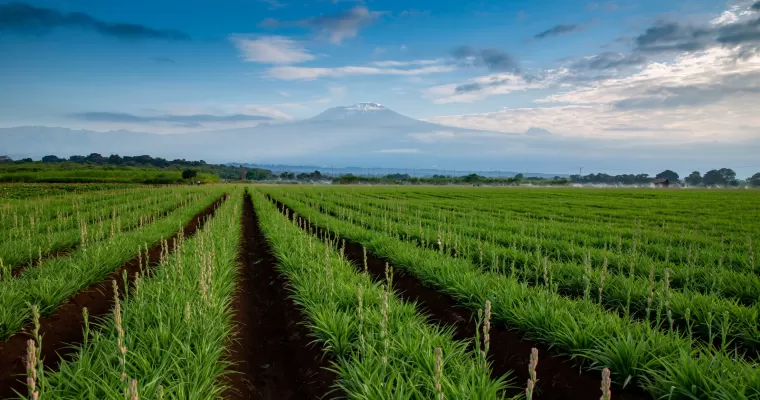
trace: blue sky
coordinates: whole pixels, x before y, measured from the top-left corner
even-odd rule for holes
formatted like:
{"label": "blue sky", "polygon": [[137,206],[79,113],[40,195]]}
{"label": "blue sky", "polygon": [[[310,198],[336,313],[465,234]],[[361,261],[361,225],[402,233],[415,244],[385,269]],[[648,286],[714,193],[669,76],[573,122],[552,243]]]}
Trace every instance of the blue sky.
{"label": "blue sky", "polygon": [[561,136],[590,139],[660,143],[689,143],[705,140],[739,144],[759,139],[760,119],[751,104],[760,104],[759,3],[751,0],[711,1],[614,0],[514,1],[425,1],[267,0],[184,1],[38,0],[23,2],[0,2],[0,126],[41,125],[103,130],[122,129],[161,133],[173,133],[257,125],[264,118],[276,123],[308,118],[327,108],[364,101],[379,102],[400,113],[446,125],[519,133],[535,126]]}

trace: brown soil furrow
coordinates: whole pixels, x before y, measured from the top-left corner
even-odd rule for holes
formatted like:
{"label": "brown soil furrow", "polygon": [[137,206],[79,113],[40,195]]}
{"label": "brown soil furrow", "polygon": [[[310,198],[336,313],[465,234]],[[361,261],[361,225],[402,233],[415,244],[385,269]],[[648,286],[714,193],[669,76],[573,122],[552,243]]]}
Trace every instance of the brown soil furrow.
{"label": "brown soil furrow", "polygon": [[277,262],[260,228],[250,195],[244,196],[239,278],[235,302],[235,321],[238,330],[230,346],[231,359],[234,371],[228,378],[229,389],[223,397],[227,399],[263,399],[267,400],[308,399],[321,399],[330,391],[336,379],[335,373],[326,369],[329,365],[320,348],[312,344],[308,329],[301,322],[306,320],[298,307],[290,298],[285,279],[276,270]]}
{"label": "brown soil furrow", "polygon": [[[110,313],[113,303],[112,279],[117,281],[120,293],[124,293],[123,271],[127,272],[129,282],[133,281],[136,272],[140,272],[140,258],[136,256],[131,260],[119,267],[105,279],[79,292],[56,310],[52,315],[40,319],[40,333],[43,338],[42,355],[46,369],[55,369],[61,362],[69,359],[75,352],[73,345],[82,343],[84,321],[81,309],[86,307],[90,318],[98,318]],[[27,326],[0,344],[0,399],[15,397],[15,390],[22,393],[26,390],[23,375],[25,375],[24,360],[26,353],[26,342],[30,337],[31,326]],[[185,238],[191,236],[201,228],[227,196],[226,195],[198,214],[181,231]],[[162,250],[160,242],[148,250],[150,266],[157,265]],[[174,247],[174,241],[180,237],[179,232],[167,240],[171,252]]]}
{"label": "brown soil furrow", "polygon": [[[35,267],[45,262],[55,259],[65,257],[79,248],[79,244],[78,243],[72,246],[52,250],[43,256],[42,259],[36,259],[14,267],[11,272],[11,277],[18,277],[26,268]],[[156,220],[166,217],[171,213],[182,207],[182,203],[180,203],[167,210],[162,211],[156,215]],[[138,226],[136,225],[126,229],[122,229],[122,234],[138,228]],[[99,242],[106,239],[98,240]]]}
{"label": "brown soil furrow", "polygon": [[[543,400],[575,399],[582,400],[598,399],[600,395],[601,373],[583,371],[567,357],[553,355],[550,349],[544,345],[523,337],[519,332],[510,329],[503,323],[493,323],[491,328],[489,358],[492,364],[492,374],[496,377],[512,371],[511,376],[516,378],[515,385],[522,386],[527,382],[529,358],[532,348],[539,349],[539,361],[537,369],[538,382],[534,399]],[[453,327],[455,338],[459,340],[472,340],[475,336],[475,314],[472,310],[458,305],[452,297],[425,285],[418,279],[395,268],[392,286],[397,295],[404,300],[416,302],[420,310],[428,316],[430,322],[443,326]],[[385,281],[385,263],[394,266],[392,262],[367,252],[367,261],[368,271],[375,281]],[[356,266],[364,266],[364,252],[362,244],[340,237],[341,245],[345,239],[345,256]],[[624,390],[613,390],[613,399],[626,400],[644,400],[652,397],[637,388]],[[318,235],[334,239],[334,234],[313,224],[309,230]],[[294,212],[280,201],[267,196],[281,211],[286,209],[292,219]],[[524,390],[519,388],[507,394],[511,396],[521,394]]]}

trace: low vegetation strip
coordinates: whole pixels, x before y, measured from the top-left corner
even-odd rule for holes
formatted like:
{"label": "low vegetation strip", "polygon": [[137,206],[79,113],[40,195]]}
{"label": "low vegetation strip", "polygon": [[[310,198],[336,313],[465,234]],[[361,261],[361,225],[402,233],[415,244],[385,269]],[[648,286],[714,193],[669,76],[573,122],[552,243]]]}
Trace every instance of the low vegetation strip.
{"label": "low vegetation strip", "polygon": [[[215,202],[193,217],[191,221],[169,239],[155,244],[108,274],[104,280],[78,292],[55,310],[52,315],[34,319],[28,330],[35,337],[45,336],[45,347],[37,344],[38,352],[37,359],[45,361],[46,368],[55,368],[64,359],[68,360],[73,350],[73,345],[83,343],[89,329],[87,325],[107,314],[114,303],[115,297],[111,296],[112,290],[112,280],[117,281],[117,287],[123,294],[127,285],[161,261],[181,243],[183,239],[192,235],[199,229],[223,199]],[[0,343],[0,398],[5,398],[24,387],[24,383],[18,379],[24,372],[25,362],[28,358],[27,343],[30,333],[21,331]],[[39,312],[36,303],[32,310]],[[40,375],[44,372],[41,368]]]}
{"label": "low vegetation strip", "polygon": [[[504,192],[502,196],[494,195],[480,199],[426,201],[367,198],[361,194],[333,192],[317,193],[307,190],[300,193],[304,197],[348,209],[371,214],[405,225],[414,217],[413,223],[448,233],[481,238],[487,242],[515,248],[523,253],[540,250],[551,259],[583,262],[586,256],[599,265],[606,258],[612,270],[629,271],[632,266],[638,274],[647,275],[652,264],[658,267],[657,275],[662,276],[665,267],[684,270],[689,269],[721,267],[744,273],[755,274],[760,266],[752,256],[760,251],[760,243],[756,240],[753,245],[752,236],[760,236],[760,231],[743,227],[733,215],[733,225],[719,232],[703,229],[692,220],[690,224],[666,222],[664,214],[661,218],[632,215],[613,225],[608,219],[601,219],[595,214],[563,220],[561,214],[548,215],[544,219],[532,213],[525,215],[502,209],[503,197],[520,204],[525,190]],[[590,210],[598,210],[602,205],[598,204]],[[752,206],[748,200],[741,205]],[[628,198],[620,195],[621,202]],[[545,204],[548,210],[555,208]],[[625,213],[622,209],[615,212]]]}
{"label": "low vegetation strip", "polygon": [[[227,366],[225,344],[232,331],[231,308],[236,278],[240,231],[241,190],[236,190],[194,237],[166,245],[159,265],[136,278],[127,290],[120,289],[117,297],[111,289],[106,294],[113,299],[121,297],[105,320],[85,325],[85,340],[76,346],[72,360],[61,364],[57,371],[48,371],[38,376],[36,387],[39,398],[72,399],[206,399],[219,398],[224,389],[223,379]],[[167,248],[175,251],[167,255]],[[43,337],[42,346],[47,344]]]}
{"label": "low vegetation strip", "polygon": [[341,254],[289,222],[261,194],[257,193],[252,196],[264,231],[279,261],[280,270],[290,281],[295,302],[302,307],[309,320],[308,325],[334,361],[334,368],[340,376],[338,385],[349,399],[397,398],[402,399],[495,399],[506,387],[504,378],[490,379],[489,365],[478,352],[468,352],[468,343],[454,340],[450,329],[444,329],[428,324],[414,305],[400,301],[394,293],[372,281],[369,275],[358,272]]}
{"label": "low vegetation strip", "polygon": [[169,192],[167,196],[127,199],[120,199],[124,205],[117,207],[113,206],[102,210],[96,219],[92,220],[93,212],[89,216],[81,215],[68,218],[70,228],[66,228],[60,223],[56,230],[50,227],[24,228],[13,229],[13,238],[0,242],[0,259],[3,263],[0,267],[0,279],[3,270],[32,263],[39,263],[48,255],[66,250],[70,250],[83,242],[91,243],[107,239],[128,230],[139,228],[167,215],[181,206],[185,206],[204,194],[197,192],[173,195]]}
{"label": "low vegetation strip", "polygon": [[[481,309],[475,310],[459,306],[455,300],[446,294],[426,286],[416,278],[403,272],[389,269],[389,262],[376,256],[357,243],[340,237],[308,223],[279,202],[278,209],[292,220],[296,220],[301,228],[331,243],[334,248],[339,248],[358,270],[368,273],[374,281],[390,286],[399,297],[405,301],[414,303],[429,321],[441,326],[451,326],[455,340],[476,341],[481,334],[479,324],[473,321],[482,320]],[[518,332],[511,331],[501,324],[489,325],[489,348],[487,358],[491,363],[492,378],[513,373],[519,382],[527,382],[530,378],[530,358],[525,356],[537,349],[541,355],[541,365],[535,370],[539,376],[546,377],[551,376],[550,380],[543,379],[534,389],[533,398],[537,400],[554,400],[589,399],[600,387],[599,377],[592,374],[583,373],[568,359],[552,355],[548,347],[521,337]],[[628,400],[649,399],[648,394],[629,391],[616,392],[616,398]],[[520,398],[524,392],[523,387],[509,387],[504,395]]]}
{"label": "low vegetation strip", "polygon": [[[484,270],[498,271],[529,285],[542,285],[552,291],[576,298],[595,299],[608,309],[629,317],[648,322],[653,326],[663,330],[676,328],[708,343],[724,342],[729,339],[740,346],[742,351],[748,351],[749,358],[756,358],[760,345],[758,307],[753,300],[748,307],[737,303],[737,299],[723,297],[720,288],[749,291],[756,287],[760,296],[760,280],[754,275],[745,275],[738,280],[737,274],[723,269],[703,274],[697,274],[682,268],[673,273],[669,268],[661,278],[652,264],[649,276],[641,277],[630,271],[614,273],[612,268],[601,262],[595,265],[590,257],[582,264],[550,260],[539,250],[525,253],[515,248],[505,248],[477,238],[448,234],[444,231],[423,227],[410,222],[396,223],[386,216],[359,213],[331,204],[307,203],[317,210],[348,222],[396,236],[410,243],[467,259]],[[684,285],[684,274],[695,284]],[[703,285],[704,294],[699,292],[696,283]],[[731,323],[726,323],[725,314]],[[737,280],[744,285],[736,285]]]}
{"label": "low vegetation strip", "polygon": [[31,317],[29,304],[36,304],[43,315],[51,313],[57,306],[80,290],[100,281],[117,267],[137,255],[140,249],[149,247],[171,235],[190,221],[197,214],[218,199],[221,194],[219,189],[213,189],[205,196],[187,207],[179,209],[162,219],[141,229],[135,230],[114,236],[113,239],[81,247],[67,257],[51,260],[32,268],[28,268],[18,277],[0,282],[0,339],[4,338],[20,329]]}
{"label": "low vegetation strip", "polygon": [[661,332],[650,327],[602,310],[594,301],[570,300],[542,287],[529,287],[501,274],[482,270],[467,260],[453,258],[444,254],[401,241],[382,232],[371,231],[326,215],[315,212],[303,203],[278,194],[277,198],[315,224],[365,245],[367,250],[392,261],[397,265],[426,283],[450,295],[466,306],[478,308],[487,300],[492,301],[494,318],[521,332],[533,339],[551,346],[555,350],[586,361],[584,366],[594,369],[609,368],[617,385],[639,385],[656,397],[687,398],[716,398],[739,399],[760,397],[760,376],[751,364],[723,351],[703,347],[678,332]]}

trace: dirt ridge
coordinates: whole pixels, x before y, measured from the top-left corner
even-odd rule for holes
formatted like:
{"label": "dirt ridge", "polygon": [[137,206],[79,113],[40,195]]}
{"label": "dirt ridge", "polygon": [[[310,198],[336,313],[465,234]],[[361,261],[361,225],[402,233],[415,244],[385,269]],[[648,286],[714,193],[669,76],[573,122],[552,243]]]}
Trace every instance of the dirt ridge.
{"label": "dirt ridge", "polygon": [[312,339],[306,326],[302,323],[306,318],[295,303],[290,299],[286,279],[277,270],[277,261],[261,229],[250,196],[247,192],[243,200],[242,222],[243,226],[240,246],[238,284],[234,304],[235,323],[238,330],[229,346],[233,372],[227,378],[230,388],[222,395],[226,399],[255,399],[259,400],[318,399],[325,397],[330,393],[337,378],[335,373],[326,369],[331,366],[319,347],[311,343]]}
{"label": "dirt ridge", "polygon": [[[111,281],[116,279],[121,294],[125,291],[121,273],[126,270],[129,284],[134,280],[135,273],[140,271],[140,258],[136,256],[110,274],[102,281],[79,292],[56,309],[52,315],[40,318],[40,333],[43,337],[42,358],[46,369],[56,369],[62,360],[68,360],[74,353],[73,345],[82,343],[84,321],[81,309],[87,308],[91,321],[110,313],[113,303]],[[16,391],[23,393],[26,387],[23,378],[25,371],[23,360],[26,354],[26,342],[29,338],[30,326],[26,327],[0,343],[0,399],[13,398]],[[195,234],[213,215],[217,207],[227,198],[225,194],[194,217],[181,231],[185,239]],[[161,243],[158,243],[148,250],[150,267],[157,265],[161,252]],[[174,242],[180,236],[179,232],[167,239],[169,250],[173,252]]]}

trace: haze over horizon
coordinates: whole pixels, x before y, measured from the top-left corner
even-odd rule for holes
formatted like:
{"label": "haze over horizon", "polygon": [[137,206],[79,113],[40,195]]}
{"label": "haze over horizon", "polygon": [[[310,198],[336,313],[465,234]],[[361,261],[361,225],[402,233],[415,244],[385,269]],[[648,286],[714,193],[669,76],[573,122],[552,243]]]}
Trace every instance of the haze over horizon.
{"label": "haze over horizon", "polygon": [[[724,167],[735,168],[740,177],[757,171],[760,141],[760,1],[632,1],[558,0],[541,3],[486,1],[474,3],[423,0],[411,4],[389,1],[266,0],[218,2],[192,1],[159,3],[137,0],[127,3],[39,0],[20,2],[0,2],[0,127],[41,126],[100,131],[120,130],[161,134],[180,133],[194,136],[162,138],[156,156],[174,155],[227,162],[371,165],[571,173],[584,165],[589,172],[647,172],[678,168],[680,173]],[[367,117],[351,126],[302,124],[325,110],[361,103],[379,103],[398,113],[430,124],[407,121],[395,130]],[[36,135],[21,143],[19,130],[4,129],[13,144],[32,155],[47,149]],[[128,137],[110,143],[81,136],[82,150],[88,141],[102,152],[129,153]],[[248,149],[198,138],[205,132],[255,147]]]}

